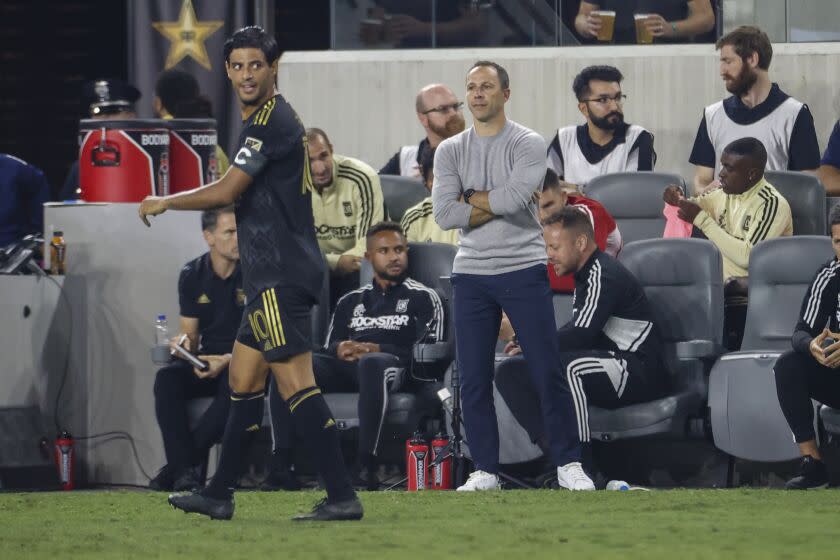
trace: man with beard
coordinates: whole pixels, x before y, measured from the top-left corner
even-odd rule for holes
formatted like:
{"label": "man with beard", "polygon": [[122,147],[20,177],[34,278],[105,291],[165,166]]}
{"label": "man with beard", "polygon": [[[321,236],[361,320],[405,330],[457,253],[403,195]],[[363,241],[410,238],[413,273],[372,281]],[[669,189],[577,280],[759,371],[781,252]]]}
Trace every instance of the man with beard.
{"label": "man with beard", "polygon": [[653,135],[640,126],[624,123],[623,104],[626,97],[622,92],[620,84],[623,78],[619,70],[611,66],[590,66],[582,70],[575,78],[572,87],[578,102],[579,111],[586,119],[586,124],[560,128],[548,148],[547,165],[562,179],[581,188],[592,179],[603,174],[627,171],[652,171],[656,157],[653,147]]}
{"label": "man with beard", "polygon": [[436,148],[442,141],[463,131],[465,127],[465,123],[463,115],[463,102],[459,102],[450,88],[442,84],[430,84],[421,88],[416,97],[415,106],[417,117],[426,132],[426,137],[417,145],[410,145],[404,146],[380,169],[379,174],[398,175],[421,178],[421,165],[424,158],[428,153]]}
{"label": "man with beard", "polygon": [[[390,390],[411,391],[413,384],[406,371],[414,344],[424,338],[442,340],[444,324],[442,304],[436,292],[419,282],[407,277],[408,243],[399,224],[381,221],[367,231],[365,258],[371,263],[374,277],[372,282],[343,296],[338,302],[330,324],[324,350],[314,355],[313,363],[316,381],[324,392],[359,392],[358,412],[359,421],[357,482],[369,490],[377,490],[379,482],[376,475],[378,449]],[[276,440],[293,441],[288,407],[283,407],[279,397],[272,392],[271,398],[272,426]]]}
{"label": "man with beard", "polygon": [[739,138],[750,137],[758,139],[767,151],[767,170],[815,171],[820,166],[820,153],[812,116],[807,105],[785,94],[776,83],[770,81],[768,71],[772,57],[772,46],[766,33],[754,26],[741,26],[720,38],[715,45],[720,51],[720,74],[732,96],[705,108],[689,160],[696,166],[694,185],[695,194],[700,194],[717,186],[714,178],[720,170],[721,155],[725,146]]}
{"label": "man with beard", "polygon": [[336,154],[326,133],[318,128],[308,128],[306,135],[311,175],[314,188],[312,192],[312,205],[317,239],[330,270],[330,308],[345,293],[358,287],[361,261],[366,249],[365,236],[370,227],[384,219],[384,200],[379,177],[372,167],[357,159]]}

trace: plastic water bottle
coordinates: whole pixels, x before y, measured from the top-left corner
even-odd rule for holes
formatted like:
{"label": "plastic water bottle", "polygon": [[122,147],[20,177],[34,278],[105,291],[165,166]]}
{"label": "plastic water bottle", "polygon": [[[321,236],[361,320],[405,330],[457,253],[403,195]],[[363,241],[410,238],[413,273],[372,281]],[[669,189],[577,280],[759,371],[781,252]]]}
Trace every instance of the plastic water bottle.
{"label": "plastic water bottle", "polygon": [[155,342],[157,346],[169,346],[169,337],[167,319],[165,315],[158,315],[155,324]]}
{"label": "plastic water bottle", "polygon": [[611,491],[628,491],[630,488],[629,484],[625,481],[621,480],[610,480],[606,486],[606,490]]}
{"label": "plastic water bottle", "polygon": [[448,388],[444,387],[444,388],[437,391],[437,395],[441,402],[443,407],[450,416],[453,414],[453,398],[451,393]]}

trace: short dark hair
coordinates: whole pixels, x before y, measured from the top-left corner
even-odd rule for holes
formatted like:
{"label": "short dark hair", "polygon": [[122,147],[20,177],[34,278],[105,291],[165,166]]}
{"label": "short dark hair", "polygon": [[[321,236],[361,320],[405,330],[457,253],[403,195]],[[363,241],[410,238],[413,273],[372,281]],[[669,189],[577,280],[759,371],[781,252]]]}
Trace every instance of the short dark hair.
{"label": "short dark hair", "polygon": [[404,231],[398,223],[390,221],[383,221],[375,224],[369,228],[366,234],[366,241],[369,242],[376,235],[382,232],[391,231],[395,232],[404,237],[405,237]]}
{"label": "short dark hair", "polygon": [[225,62],[229,63],[231,53],[234,49],[247,48],[259,48],[263,53],[269,65],[273,64],[279,58],[280,50],[277,41],[260,26],[250,26],[239,29],[233,35],[225,41],[223,49]]}
{"label": "short dark hair", "polygon": [[509,74],[502,66],[495,62],[487,60],[480,60],[475,62],[469,70],[468,74],[474,69],[480,67],[490,67],[494,68],[498,76],[501,88],[502,89],[509,89],[510,83]]}
{"label": "short dark hair", "polygon": [[716,41],[716,49],[719,50],[724,46],[732,46],[736,54],[743,60],[750,56],[754,53],[758,53],[758,67],[764,70],[768,70],[771,63],[773,53],[771,41],[766,33],[756,26],[739,26]]}
{"label": "short dark hair", "polygon": [[199,86],[198,82],[194,76],[184,71],[173,68],[161,73],[158,77],[155,84],[155,95],[159,97],[164,108],[168,112],[174,115],[174,111],[179,102],[196,98],[199,94]]}
{"label": "short dark hair", "polygon": [[581,211],[570,206],[566,206],[552,214],[540,223],[545,227],[553,225],[558,225],[563,228],[571,230],[577,234],[585,234],[590,240],[594,241],[594,230],[592,224],[588,215]]}
{"label": "short dark hair", "polygon": [[235,209],[234,205],[220,207],[203,211],[201,215],[201,222],[202,230],[212,232],[216,227],[219,215],[226,213],[235,213]]}
{"label": "short dark hair", "polygon": [[551,168],[547,168],[543,184],[542,191],[560,189],[560,181],[559,177],[555,171]]}
{"label": "short dark hair", "polygon": [[615,67],[606,65],[595,65],[584,68],[574,79],[572,87],[574,93],[577,99],[581,101],[590,94],[590,81],[594,80],[608,82],[616,82],[620,83],[623,79],[622,73]]}
{"label": "short dark hair", "polygon": [[831,232],[831,227],[835,225],[840,225],[840,203],[833,206],[830,212],[829,217],[829,235]]}
{"label": "short dark hair", "polygon": [[206,97],[201,94],[191,99],[187,99],[177,102],[174,107],[170,112],[174,118],[213,118],[212,105],[211,101]]}
{"label": "short dark hair", "polygon": [[433,172],[434,164],[434,159],[436,148],[431,148],[423,153],[420,160],[420,166],[421,176],[424,180],[427,179],[428,174]]}
{"label": "short dark hair", "polygon": [[747,157],[751,159],[755,165],[763,170],[765,168],[767,160],[767,152],[762,142],[753,137],[745,137],[736,140],[730,143],[723,149],[723,153],[727,153],[733,155],[741,157]]}
{"label": "short dark hair", "polygon": [[306,129],[305,134],[308,142],[313,140],[318,137],[321,137],[329,146],[333,146],[328,136],[325,131],[319,128],[315,127],[311,127]]}

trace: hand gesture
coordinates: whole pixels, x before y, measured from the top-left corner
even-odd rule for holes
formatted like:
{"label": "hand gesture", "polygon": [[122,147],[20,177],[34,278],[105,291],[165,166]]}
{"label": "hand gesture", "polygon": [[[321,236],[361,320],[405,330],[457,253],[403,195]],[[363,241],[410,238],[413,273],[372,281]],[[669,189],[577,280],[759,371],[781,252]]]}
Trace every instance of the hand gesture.
{"label": "hand gesture", "polygon": [[819,364],[825,366],[827,365],[826,354],[822,346],[826,338],[831,334],[828,328],[825,328],[819,335],[813,338],[809,345],[809,350],[812,356]]}
{"label": "hand gesture", "polygon": [[342,255],[339,259],[336,266],[336,271],[341,275],[346,275],[360,270],[361,262],[361,258],[356,256],[348,255]]}
{"label": "hand gesture", "polygon": [[[824,365],[830,368],[835,369],[840,368],[840,334],[831,332],[826,329],[824,330],[828,333],[826,339],[832,343],[823,349],[823,353],[825,357],[825,361]],[[824,342],[821,346],[824,346]]]}
{"label": "hand gesture", "polygon": [[678,202],[677,206],[679,206],[678,217],[689,224],[693,224],[696,217],[702,209],[698,204],[687,199],[683,199]]}
{"label": "hand gesture", "polygon": [[650,33],[655,37],[667,37],[673,35],[673,32],[670,24],[659,14],[649,14],[644,23]]}
{"label": "hand gesture", "polygon": [[523,353],[521,348],[515,341],[509,341],[505,346],[503,351],[506,355],[510,356],[514,356]]}
{"label": "hand gesture", "polygon": [[685,198],[679,186],[672,184],[667,186],[663,193],[663,199],[665,203],[674,206],[679,206],[679,201]]}
{"label": "hand gesture", "polygon": [[211,379],[215,378],[229,365],[230,357],[226,355],[225,356],[213,355],[201,355],[197,358],[207,363],[209,367],[207,371],[201,371],[194,368],[194,374],[201,379]]}
{"label": "hand gesture", "polygon": [[596,38],[602,26],[602,24],[600,16],[590,12],[586,17],[583,24],[583,35],[589,36],[591,38]]}
{"label": "hand gesture", "polygon": [[164,197],[152,196],[147,196],[141,203],[139,207],[139,214],[140,218],[147,227],[151,225],[146,216],[153,216],[161,214],[167,210],[166,202]]}
{"label": "hand gesture", "polygon": [[172,353],[174,353],[174,348],[179,345],[188,351],[192,353],[192,343],[189,337],[184,333],[179,333],[178,335],[171,338],[169,346]]}

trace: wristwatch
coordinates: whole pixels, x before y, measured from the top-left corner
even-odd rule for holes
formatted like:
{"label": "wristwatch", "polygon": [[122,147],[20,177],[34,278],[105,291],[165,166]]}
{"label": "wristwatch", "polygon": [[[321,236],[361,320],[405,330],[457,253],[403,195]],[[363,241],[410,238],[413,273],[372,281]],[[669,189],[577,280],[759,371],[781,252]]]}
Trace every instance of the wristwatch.
{"label": "wristwatch", "polygon": [[476,190],[471,188],[466,190],[463,194],[464,202],[469,204],[469,201],[470,197],[474,195],[476,191],[474,191]]}

